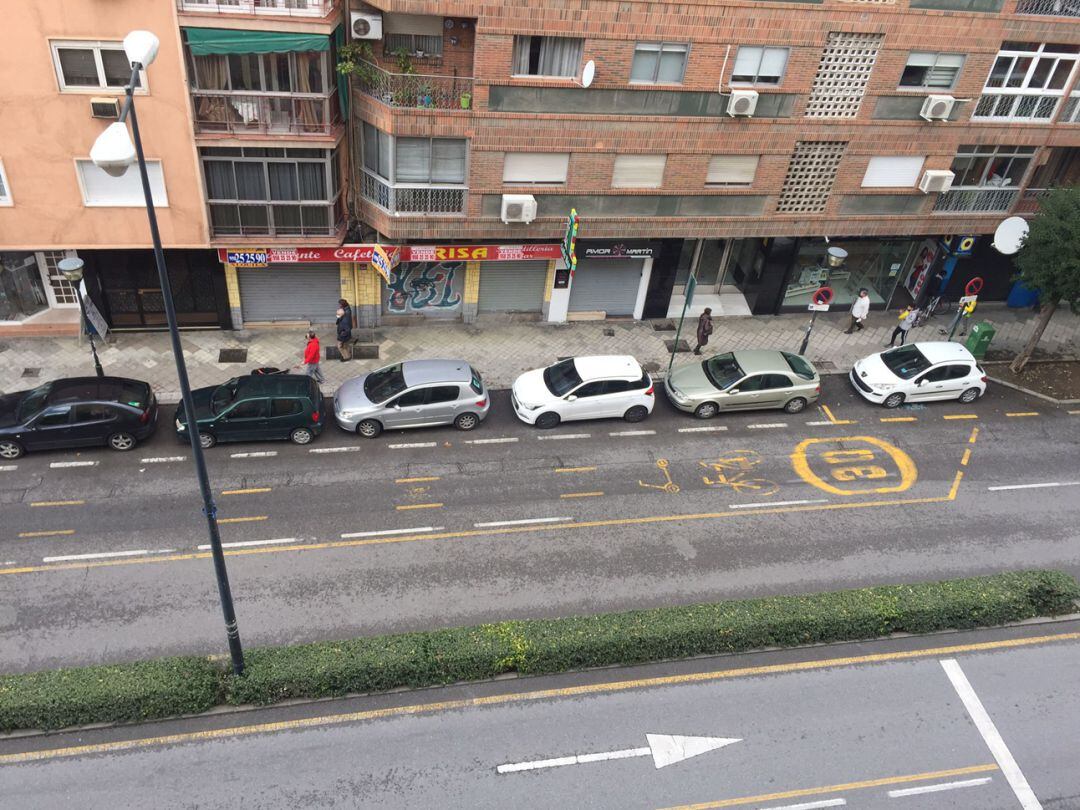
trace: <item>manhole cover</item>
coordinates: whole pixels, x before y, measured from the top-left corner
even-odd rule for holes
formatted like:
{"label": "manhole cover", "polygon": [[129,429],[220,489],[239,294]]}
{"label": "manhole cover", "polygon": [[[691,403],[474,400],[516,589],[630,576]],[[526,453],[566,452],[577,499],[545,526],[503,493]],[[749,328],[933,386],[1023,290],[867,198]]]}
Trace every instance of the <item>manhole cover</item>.
{"label": "manhole cover", "polygon": [[816,361],[815,364],[816,367],[822,370],[829,371],[834,371],[838,369],[835,363],[831,361]]}
{"label": "manhole cover", "polygon": [[654,331],[663,332],[674,331],[677,329],[673,321],[662,321],[660,322],[654,322],[652,324]]}
{"label": "manhole cover", "polygon": [[223,348],[219,350],[219,363],[247,363],[248,350],[243,348]]}
{"label": "manhole cover", "polygon": [[691,350],[687,341],[680,339],[677,344],[675,340],[665,340],[665,345],[668,351],[683,352],[689,352]]}
{"label": "manhole cover", "polygon": [[28,367],[24,367],[23,371],[21,376],[25,378],[34,378],[39,377],[41,370],[40,368]]}

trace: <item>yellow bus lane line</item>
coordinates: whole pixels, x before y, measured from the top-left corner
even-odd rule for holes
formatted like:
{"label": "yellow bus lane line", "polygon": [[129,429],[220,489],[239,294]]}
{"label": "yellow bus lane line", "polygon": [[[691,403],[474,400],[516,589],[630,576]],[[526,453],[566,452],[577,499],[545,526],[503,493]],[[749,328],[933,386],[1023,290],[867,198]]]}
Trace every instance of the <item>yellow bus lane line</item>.
{"label": "yellow bus lane line", "polygon": [[39,501],[29,503],[30,507],[54,507],[67,506],[86,505],[86,500],[61,500],[59,501]]}
{"label": "yellow bus lane line", "polygon": [[221,491],[221,496],[227,496],[247,494],[255,494],[269,492],[273,491],[271,487],[257,487],[253,488],[226,490]]}
{"label": "yellow bus lane line", "polygon": [[18,535],[19,538],[36,538],[58,536],[70,536],[75,534],[75,530],[71,529],[67,529],[63,530],[36,531],[24,532],[20,532]]}

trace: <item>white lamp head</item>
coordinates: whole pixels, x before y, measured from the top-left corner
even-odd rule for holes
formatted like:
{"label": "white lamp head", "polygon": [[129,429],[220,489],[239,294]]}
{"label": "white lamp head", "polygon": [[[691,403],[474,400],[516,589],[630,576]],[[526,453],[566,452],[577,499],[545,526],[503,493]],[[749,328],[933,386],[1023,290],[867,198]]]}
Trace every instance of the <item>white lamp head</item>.
{"label": "white lamp head", "polygon": [[133,66],[136,62],[144,68],[148,67],[155,59],[159,48],[159,39],[151,32],[143,30],[137,30],[129,33],[123,40],[123,48],[129,61]]}
{"label": "white lamp head", "polygon": [[848,256],[848,252],[842,248],[834,247],[829,247],[827,251],[828,262],[831,268],[838,268],[845,262]]}
{"label": "white lamp head", "polygon": [[114,122],[107,127],[96,140],[90,151],[90,157],[93,163],[111,176],[121,176],[136,161],[136,151],[125,124],[121,122]]}

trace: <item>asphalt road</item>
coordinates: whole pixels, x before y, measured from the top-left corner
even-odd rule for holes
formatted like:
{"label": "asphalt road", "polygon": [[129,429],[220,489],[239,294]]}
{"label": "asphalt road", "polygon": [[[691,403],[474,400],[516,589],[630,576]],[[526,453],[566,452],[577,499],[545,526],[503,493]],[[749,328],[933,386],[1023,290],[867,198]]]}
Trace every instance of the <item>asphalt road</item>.
{"label": "asphalt road", "polygon": [[[369,442],[331,428],[309,448],[280,443],[217,446],[209,454],[242,639],[253,646],[520,618],[554,616],[985,573],[1031,566],[1062,567],[1079,576],[1080,416],[996,386],[974,405],[934,404],[888,412],[858,400],[843,377],[826,379],[822,408],[792,416],[778,412],[737,413],[704,423],[672,410],[661,395],[652,418],[634,426],[618,421],[569,423],[549,432],[518,424],[502,392],[495,392],[492,417],[471,434],[442,428],[384,434]],[[0,470],[0,672],[171,654],[224,652],[224,635],[203,520],[188,449],[174,439],[166,411],[158,435],[129,454],[102,450],[32,454]]]}
{"label": "asphalt road", "polygon": [[[739,807],[782,810],[842,807],[888,810],[1072,810],[1080,805],[1080,692],[1075,687],[1080,661],[1079,622],[751,655],[356,699],[0,743],[0,784],[4,806],[37,808],[331,808],[696,808]],[[674,735],[713,738],[686,742]]]}

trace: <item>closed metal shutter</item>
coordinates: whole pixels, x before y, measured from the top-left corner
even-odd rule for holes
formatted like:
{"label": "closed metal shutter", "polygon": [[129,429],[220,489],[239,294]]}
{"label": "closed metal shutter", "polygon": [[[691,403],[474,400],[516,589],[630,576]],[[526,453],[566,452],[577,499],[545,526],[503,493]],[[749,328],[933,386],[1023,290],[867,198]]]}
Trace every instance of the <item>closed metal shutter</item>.
{"label": "closed metal shutter", "polygon": [[519,261],[515,262],[483,262],[480,266],[479,312],[540,312],[542,308],[548,269],[547,261]]}
{"label": "closed metal shutter", "polygon": [[242,316],[245,322],[284,321],[309,321],[315,323],[333,323],[336,319],[336,311],[340,297],[340,273],[338,264],[298,264],[294,265],[279,265],[261,269],[237,269],[240,292]]}
{"label": "closed metal shutter", "polygon": [[576,312],[603,311],[612,316],[633,316],[639,287],[643,262],[639,259],[582,259],[578,263],[570,290],[569,311]]}

